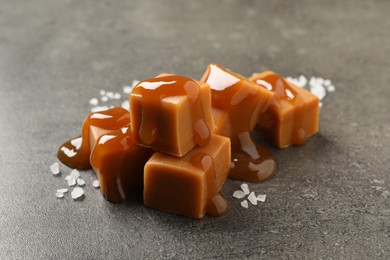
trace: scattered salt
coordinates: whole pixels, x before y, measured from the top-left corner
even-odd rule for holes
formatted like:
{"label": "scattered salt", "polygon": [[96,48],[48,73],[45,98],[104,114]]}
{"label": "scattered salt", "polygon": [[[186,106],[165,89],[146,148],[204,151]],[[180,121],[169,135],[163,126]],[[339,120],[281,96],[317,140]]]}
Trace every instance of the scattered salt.
{"label": "scattered salt", "polygon": [[64,179],[67,181],[71,179],[72,179],[74,178],[70,175],[67,175]]}
{"label": "scattered salt", "polygon": [[102,96],[101,99],[102,102],[107,102],[108,101],[108,97],[106,96]]}
{"label": "scattered salt", "polygon": [[248,208],[248,202],[249,201],[245,200],[241,202],[241,206],[245,208]]}
{"label": "scattered salt", "polygon": [[106,91],[104,90],[100,90],[100,92],[99,92],[101,96],[102,96],[106,95]]}
{"label": "scattered salt", "polygon": [[121,94],[119,93],[114,93],[114,94],[113,98],[116,99],[120,99],[121,98]]}
{"label": "scattered salt", "polygon": [[240,199],[245,197],[245,193],[243,191],[239,190],[238,190],[233,193],[233,197]]}
{"label": "scattered salt", "polygon": [[62,188],[64,189],[57,189],[57,193],[67,193],[68,191],[68,189],[66,188]]}
{"label": "scattered salt", "polygon": [[82,137],[78,137],[80,138],[76,138],[72,140],[71,139],[71,143],[77,150],[80,149],[82,142]]}
{"label": "scattered salt", "polygon": [[77,169],[73,169],[70,174],[71,177],[76,180],[80,177],[80,174],[78,170]]}
{"label": "scattered salt", "polygon": [[110,91],[106,92],[106,97],[110,99],[113,99],[114,97],[114,93]]}
{"label": "scattered salt", "polygon": [[89,102],[90,105],[94,105],[94,106],[98,105],[98,101],[99,102],[97,98],[91,98]]}
{"label": "scattered salt", "polygon": [[71,196],[73,200],[75,200],[82,197],[84,194],[84,190],[80,187],[75,187],[71,193]]}
{"label": "scattered salt", "polygon": [[266,195],[264,194],[259,195],[257,196],[257,200],[261,202],[265,202],[266,198]]}
{"label": "scattered salt", "polygon": [[100,186],[99,181],[98,180],[94,180],[92,184],[94,186],[92,187],[99,188]]}
{"label": "scattered salt", "polygon": [[132,86],[124,86],[123,89],[123,93],[126,94],[130,94],[132,91]]}
{"label": "scattered salt", "polygon": [[56,162],[54,163],[50,166],[50,170],[53,175],[58,175],[60,173],[59,164]]}
{"label": "scattered salt", "polygon": [[324,87],[323,88],[322,84],[318,83],[315,83],[310,85],[310,92],[315,95],[321,100],[326,96],[326,91]]}
{"label": "scattered salt", "polygon": [[85,184],[85,182],[82,178],[78,178],[77,181],[77,185],[82,186],[86,185]]}
{"label": "scattered salt", "polygon": [[108,109],[108,106],[96,106],[92,108],[91,107],[91,111],[92,113],[97,112],[103,111]]}
{"label": "scattered salt", "polygon": [[327,91],[332,92],[336,91],[335,90],[335,87],[332,85],[331,85],[327,87]]}
{"label": "scattered salt", "polygon": [[76,184],[76,180],[72,178],[71,178],[68,180],[67,181],[68,186],[75,186]]}
{"label": "scattered salt", "polygon": [[58,192],[55,193],[55,194],[57,198],[63,198],[64,197],[64,193]]}
{"label": "scattered salt", "polygon": [[253,205],[257,205],[257,199],[254,192],[251,192],[248,197],[248,199]]}
{"label": "scattered salt", "polygon": [[68,157],[72,157],[76,155],[77,154],[73,149],[69,149],[63,146],[62,148],[61,146],[61,151]]}
{"label": "scattered salt", "polygon": [[241,188],[245,195],[248,195],[250,193],[248,185],[246,183],[242,183],[244,184],[241,184]]}

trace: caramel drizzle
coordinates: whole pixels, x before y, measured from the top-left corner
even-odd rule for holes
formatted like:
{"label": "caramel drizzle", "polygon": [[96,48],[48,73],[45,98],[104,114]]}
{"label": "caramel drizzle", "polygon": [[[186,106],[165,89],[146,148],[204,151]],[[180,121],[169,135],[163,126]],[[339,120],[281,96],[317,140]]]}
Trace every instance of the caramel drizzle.
{"label": "caramel drizzle", "polygon": [[76,138],[68,141],[61,145],[57,152],[57,156],[62,163],[69,167],[78,169],[83,170],[91,168],[90,159],[90,137],[89,139],[90,131],[90,126],[94,126],[105,129],[110,130],[115,130],[127,125],[130,123],[130,117],[129,112],[125,109],[118,107],[104,111],[92,113],[85,118],[82,128],[81,143],[81,145],[75,145],[75,140],[79,138]]}
{"label": "caramel drizzle", "polygon": [[[192,127],[193,129],[195,143],[201,146],[207,145],[210,139],[210,131],[207,125],[203,119],[204,112],[201,104],[200,93],[200,87],[196,82],[188,78],[181,76],[166,76],[164,77],[154,78],[142,81],[134,88],[132,93],[142,95],[142,117],[139,132],[139,136],[142,143],[146,145],[153,145],[158,136],[159,112],[161,109],[161,99],[173,96],[187,96],[191,104]],[[154,107],[158,104],[157,108]]]}

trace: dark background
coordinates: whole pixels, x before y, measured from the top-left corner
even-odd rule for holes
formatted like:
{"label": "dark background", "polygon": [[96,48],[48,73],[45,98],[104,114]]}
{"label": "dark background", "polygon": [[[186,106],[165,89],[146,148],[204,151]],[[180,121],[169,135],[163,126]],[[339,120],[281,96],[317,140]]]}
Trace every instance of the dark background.
{"label": "dark background", "polygon": [[[161,258],[292,258],[357,259],[390,258],[390,111],[390,0],[284,1],[280,0],[266,1],[181,1],[177,0],[151,1],[0,0],[0,259],[122,259]],[[232,195],[242,182],[228,181],[222,190],[231,205],[230,214],[220,218],[206,217],[200,221],[144,208],[140,196],[123,205],[109,204],[90,183],[95,177],[91,170],[81,174],[87,182],[84,201],[73,202],[68,194],[63,200],[55,198],[55,189],[67,187],[63,178],[70,170],[64,167],[61,179],[52,177],[48,167],[56,160],[56,150],[62,142],[79,134],[83,119],[90,111],[89,98],[98,97],[100,89],[121,92],[123,86],[135,79],[149,78],[163,72],[175,73],[199,78],[210,62],[215,62],[247,76],[270,68],[285,76],[319,76],[333,80],[336,90],[328,95],[321,110],[320,133],[309,140],[306,146],[279,151],[272,150],[278,164],[277,175],[271,180],[261,184],[249,184],[251,190],[268,196],[265,203],[244,209]]]}

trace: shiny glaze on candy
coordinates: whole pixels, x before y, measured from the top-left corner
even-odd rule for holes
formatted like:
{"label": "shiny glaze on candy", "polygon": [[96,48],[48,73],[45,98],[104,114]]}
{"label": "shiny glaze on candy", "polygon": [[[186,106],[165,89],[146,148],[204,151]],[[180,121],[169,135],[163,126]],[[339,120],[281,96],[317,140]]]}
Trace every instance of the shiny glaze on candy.
{"label": "shiny glaze on candy", "polygon": [[273,176],[276,169],[276,164],[271,154],[266,148],[254,141],[250,134],[254,127],[259,113],[262,108],[261,97],[258,86],[239,75],[231,72],[215,64],[211,64],[201,80],[209,84],[212,92],[212,105],[229,113],[231,127],[232,129],[231,133],[232,155],[231,169],[228,176],[233,179],[256,182],[261,182]]}
{"label": "shiny glaze on candy", "polygon": [[116,107],[108,110],[99,112],[91,113],[84,121],[82,128],[82,136],[68,141],[63,144],[58,150],[57,155],[60,161],[69,167],[78,169],[83,170],[91,168],[90,159],[90,126],[93,126],[105,129],[112,130],[116,130],[129,124],[130,122],[130,118],[129,111],[120,107]]}
{"label": "shiny glaze on candy", "polygon": [[159,115],[161,100],[166,97],[177,96],[187,96],[191,103],[191,110],[192,124],[194,135],[194,142],[202,147],[208,144],[210,137],[210,132],[203,118],[204,112],[201,105],[200,92],[200,87],[194,80],[181,76],[165,76],[146,80],[145,80],[136,85],[131,94],[138,94],[142,96],[142,117],[141,124],[139,128],[139,134],[140,140],[143,144],[152,146],[158,135],[159,124],[163,124],[165,122],[159,122]]}

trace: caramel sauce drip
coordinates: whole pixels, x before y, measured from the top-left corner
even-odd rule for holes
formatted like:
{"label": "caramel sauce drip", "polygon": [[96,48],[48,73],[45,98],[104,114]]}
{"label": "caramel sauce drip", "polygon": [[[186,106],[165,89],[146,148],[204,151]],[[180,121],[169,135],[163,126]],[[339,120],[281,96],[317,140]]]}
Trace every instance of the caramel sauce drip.
{"label": "caramel sauce drip", "polygon": [[270,105],[270,106],[274,105],[278,107],[280,100],[284,100],[288,102],[294,106],[294,127],[291,132],[291,139],[293,144],[298,145],[304,145],[306,142],[308,137],[304,129],[304,122],[305,117],[304,108],[305,104],[304,100],[298,92],[283,78],[274,73],[269,72],[261,80],[257,80],[256,83],[261,86],[269,90],[274,92],[276,97]]}
{"label": "caramel sauce drip", "polygon": [[141,142],[146,145],[152,145],[157,138],[158,134],[158,124],[163,124],[163,122],[159,123],[159,114],[162,99],[166,97],[177,96],[187,96],[191,104],[192,127],[194,134],[194,142],[202,147],[208,144],[210,137],[210,131],[203,119],[204,112],[201,105],[200,92],[200,87],[196,82],[188,78],[181,76],[166,76],[164,77],[154,78],[142,81],[134,88],[132,93],[142,95],[142,116],[139,134]]}
{"label": "caramel sauce drip", "polygon": [[57,152],[57,156],[62,163],[69,167],[78,169],[83,170],[91,168],[90,159],[90,137],[89,139],[90,131],[90,126],[93,126],[109,130],[116,130],[130,123],[130,116],[128,110],[118,107],[104,111],[92,113],[85,118],[82,128],[82,136],[68,141],[61,145]]}
{"label": "caramel sauce drip", "polygon": [[216,178],[216,173],[214,165],[214,160],[210,155],[203,153],[198,153],[190,158],[190,162],[194,167],[199,169],[205,172],[207,181],[207,191],[206,214],[214,217],[222,216],[228,212],[228,204],[224,197],[220,195],[217,189]]}
{"label": "caramel sauce drip", "polygon": [[266,180],[274,175],[276,168],[276,163],[271,154],[267,149],[258,143],[251,137],[250,133],[252,129],[251,123],[255,114],[259,112],[258,103],[261,97],[258,88],[248,87],[251,83],[243,77],[226,70],[218,65],[213,64],[209,66],[208,74],[205,75],[202,80],[210,85],[212,92],[212,105],[228,112],[232,129],[231,139],[232,157],[231,168],[229,174],[229,178],[255,182],[260,182]]}

